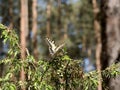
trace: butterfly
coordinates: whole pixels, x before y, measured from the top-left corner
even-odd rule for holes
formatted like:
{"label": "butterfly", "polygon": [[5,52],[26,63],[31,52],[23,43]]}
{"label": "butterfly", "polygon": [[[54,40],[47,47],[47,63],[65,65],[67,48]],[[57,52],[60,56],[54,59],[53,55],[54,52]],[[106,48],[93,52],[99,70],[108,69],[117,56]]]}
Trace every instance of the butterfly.
{"label": "butterfly", "polygon": [[60,49],[63,49],[61,48],[65,45],[63,44],[59,45],[61,46],[56,46],[54,41],[53,41],[48,38],[46,38],[47,43],[49,47],[49,51],[51,55],[52,56],[56,54]]}

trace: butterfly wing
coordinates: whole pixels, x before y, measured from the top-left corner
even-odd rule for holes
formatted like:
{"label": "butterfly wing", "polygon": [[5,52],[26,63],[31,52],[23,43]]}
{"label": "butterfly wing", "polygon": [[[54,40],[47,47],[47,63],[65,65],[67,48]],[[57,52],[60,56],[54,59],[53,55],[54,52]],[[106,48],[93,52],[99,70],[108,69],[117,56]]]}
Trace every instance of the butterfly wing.
{"label": "butterfly wing", "polygon": [[57,47],[55,44],[55,42],[47,38],[46,39],[47,43],[49,47],[49,51],[52,56],[56,54],[64,45],[64,44],[61,45]]}
{"label": "butterfly wing", "polygon": [[56,47],[56,46],[54,42],[54,41],[51,40],[47,38],[46,39],[48,46],[53,48],[54,50]]}
{"label": "butterfly wing", "polygon": [[47,43],[49,47],[49,51],[51,55],[54,55],[56,47],[55,42],[47,38],[46,39]]}
{"label": "butterfly wing", "polygon": [[61,48],[65,45],[63,44],[59,46],[55,49],[55,53],[59,51],[61,49],[63,49]]}

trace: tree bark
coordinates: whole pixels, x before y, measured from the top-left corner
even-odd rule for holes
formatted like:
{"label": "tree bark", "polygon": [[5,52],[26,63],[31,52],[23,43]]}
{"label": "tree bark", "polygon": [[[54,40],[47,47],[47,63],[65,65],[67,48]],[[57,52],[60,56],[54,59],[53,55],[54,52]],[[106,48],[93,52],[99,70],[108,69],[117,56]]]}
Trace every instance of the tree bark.
{"label": "tree bark", "polygon": [[[118,58],[120,54],[120,0],[109,0],[108,5],[107,3],[108,8],[106,12],[107,12],[107,29],[106,33],[108,38],[107,37],[108,41],[107,39],[108,43],[107,41],[108,50],[107,51],[109,56],[109,60],[108,64],[109,66],[114,63],[117,62],[118,62]],[[116,77],[115,79],[111,79],[109,84],[110,88],[110,90],[120,90],[120,77]]]}
{"label": "tree bark", "polygon": [[[21,17],[20,28],[21,32],[20,36],[21,44],[21,60],[25,60],[26,56],[26,40],[28,33],[28,0],[21,0]],[[20,74],[20,79],[23,83],[25,80],[25,72],[23,66],[22,67]],[[25,90],[25,86],[23,86],[22,85],[21,90]]]}
{"label": "tree bark", "polygon": [[[101,20],[102,32],[101,31],[102,37],[102,47],[103,45],[102,50],[101,56],[102,60],[102,69],[104,69],[108,66],[109,66],[114,63],[117,63],[119,61],[120,53],[120,36],[119,38],[120,34],[120,0],[102,0],[101,3],[101,16],[102,16]],[[109,87],[109,90],[119,90],[120,88],[120,77],[115,77],[117,78],[108,80],[104,78],[104,81],[106,81],[106,85],[110,86]],[[108,82],[109,80],[109,84]]]}
{"label": "tree bark", "polygon": [[102,90],[102,86],[101,77],[101,57],[100,59],[101,55],[100,57],[101,53],[101,46],[102,48],[101,39],[101,32],[100,23],[98,19],[99,7],[98,9],[97,1],[96,0],[92,0],[93,5],[94,19],[94,27],[95,33],[96,37],[95,35],[96,39],[96,43],[97,41],[96,48],[96,64],[97,70],[99,73],[99,79],[98,86],[98,90]]}

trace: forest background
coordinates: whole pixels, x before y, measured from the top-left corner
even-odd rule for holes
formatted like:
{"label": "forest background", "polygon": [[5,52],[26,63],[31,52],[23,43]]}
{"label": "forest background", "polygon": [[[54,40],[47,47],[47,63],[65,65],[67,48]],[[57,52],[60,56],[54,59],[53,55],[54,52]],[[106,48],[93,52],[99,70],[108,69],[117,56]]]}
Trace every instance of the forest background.
{"label": "forest background", "polygon": [[[108,66],[110,66],[114,63],[118,63],[120,60],[120,1],[118,0],[0,0],[0,23],[1,23],[7,26],[10,30],[14,29],[20,39],[19,44],[20,44],[22,49],[21,49],[20,53],[19,58],[26,58],[26,47],[28,50],[30,55],[33,55],[36,61],[37,61],[43,58],[50,59],[49,48],[46,42],[46,37],[52,39],[50,40],[54,40],[57,45],[62,45],[60,44],[65,43],[65,45],[64,46],[69,57],[73,59],[81,59],[83,62],[83,70],[86,74],[87,73],[94,70],[98,70],[98,72],[101,72],[101,70],[105,70]],[[119,90],[120,86],[120,78],[118,77],[114,79],[105,79],[105,82],[110,82],[105,84],[111,89],[109,90]],[[5,58],[10,47],[9,41],[6,45],[3,42],[3,38],[1,38],[0,41],[0,59],[1,59]],[[4,76],[5,68],[4,64],[0,64],[0,77]],[[98,83],[98,90],[102,90],[102,86],[104,86],[100,80]],[[21,80],[25,80],[24,74],[22,75],[21,73]],[[2,33],[0,30],[0,35],[2,35]],[[23,90],[25,90],[24,87]]]}

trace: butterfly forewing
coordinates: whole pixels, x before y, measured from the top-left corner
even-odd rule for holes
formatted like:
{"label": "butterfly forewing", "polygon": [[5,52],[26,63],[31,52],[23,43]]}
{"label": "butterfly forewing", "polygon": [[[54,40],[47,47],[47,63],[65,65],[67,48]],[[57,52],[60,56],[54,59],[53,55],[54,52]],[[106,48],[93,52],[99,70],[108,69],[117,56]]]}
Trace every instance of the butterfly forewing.
{"label": "butterfly forewing", "polygon": [[56,47],[55,43],[53,43],[55,42],[51,40],[47,38],[46,38],[49,48],[55,49]]}

